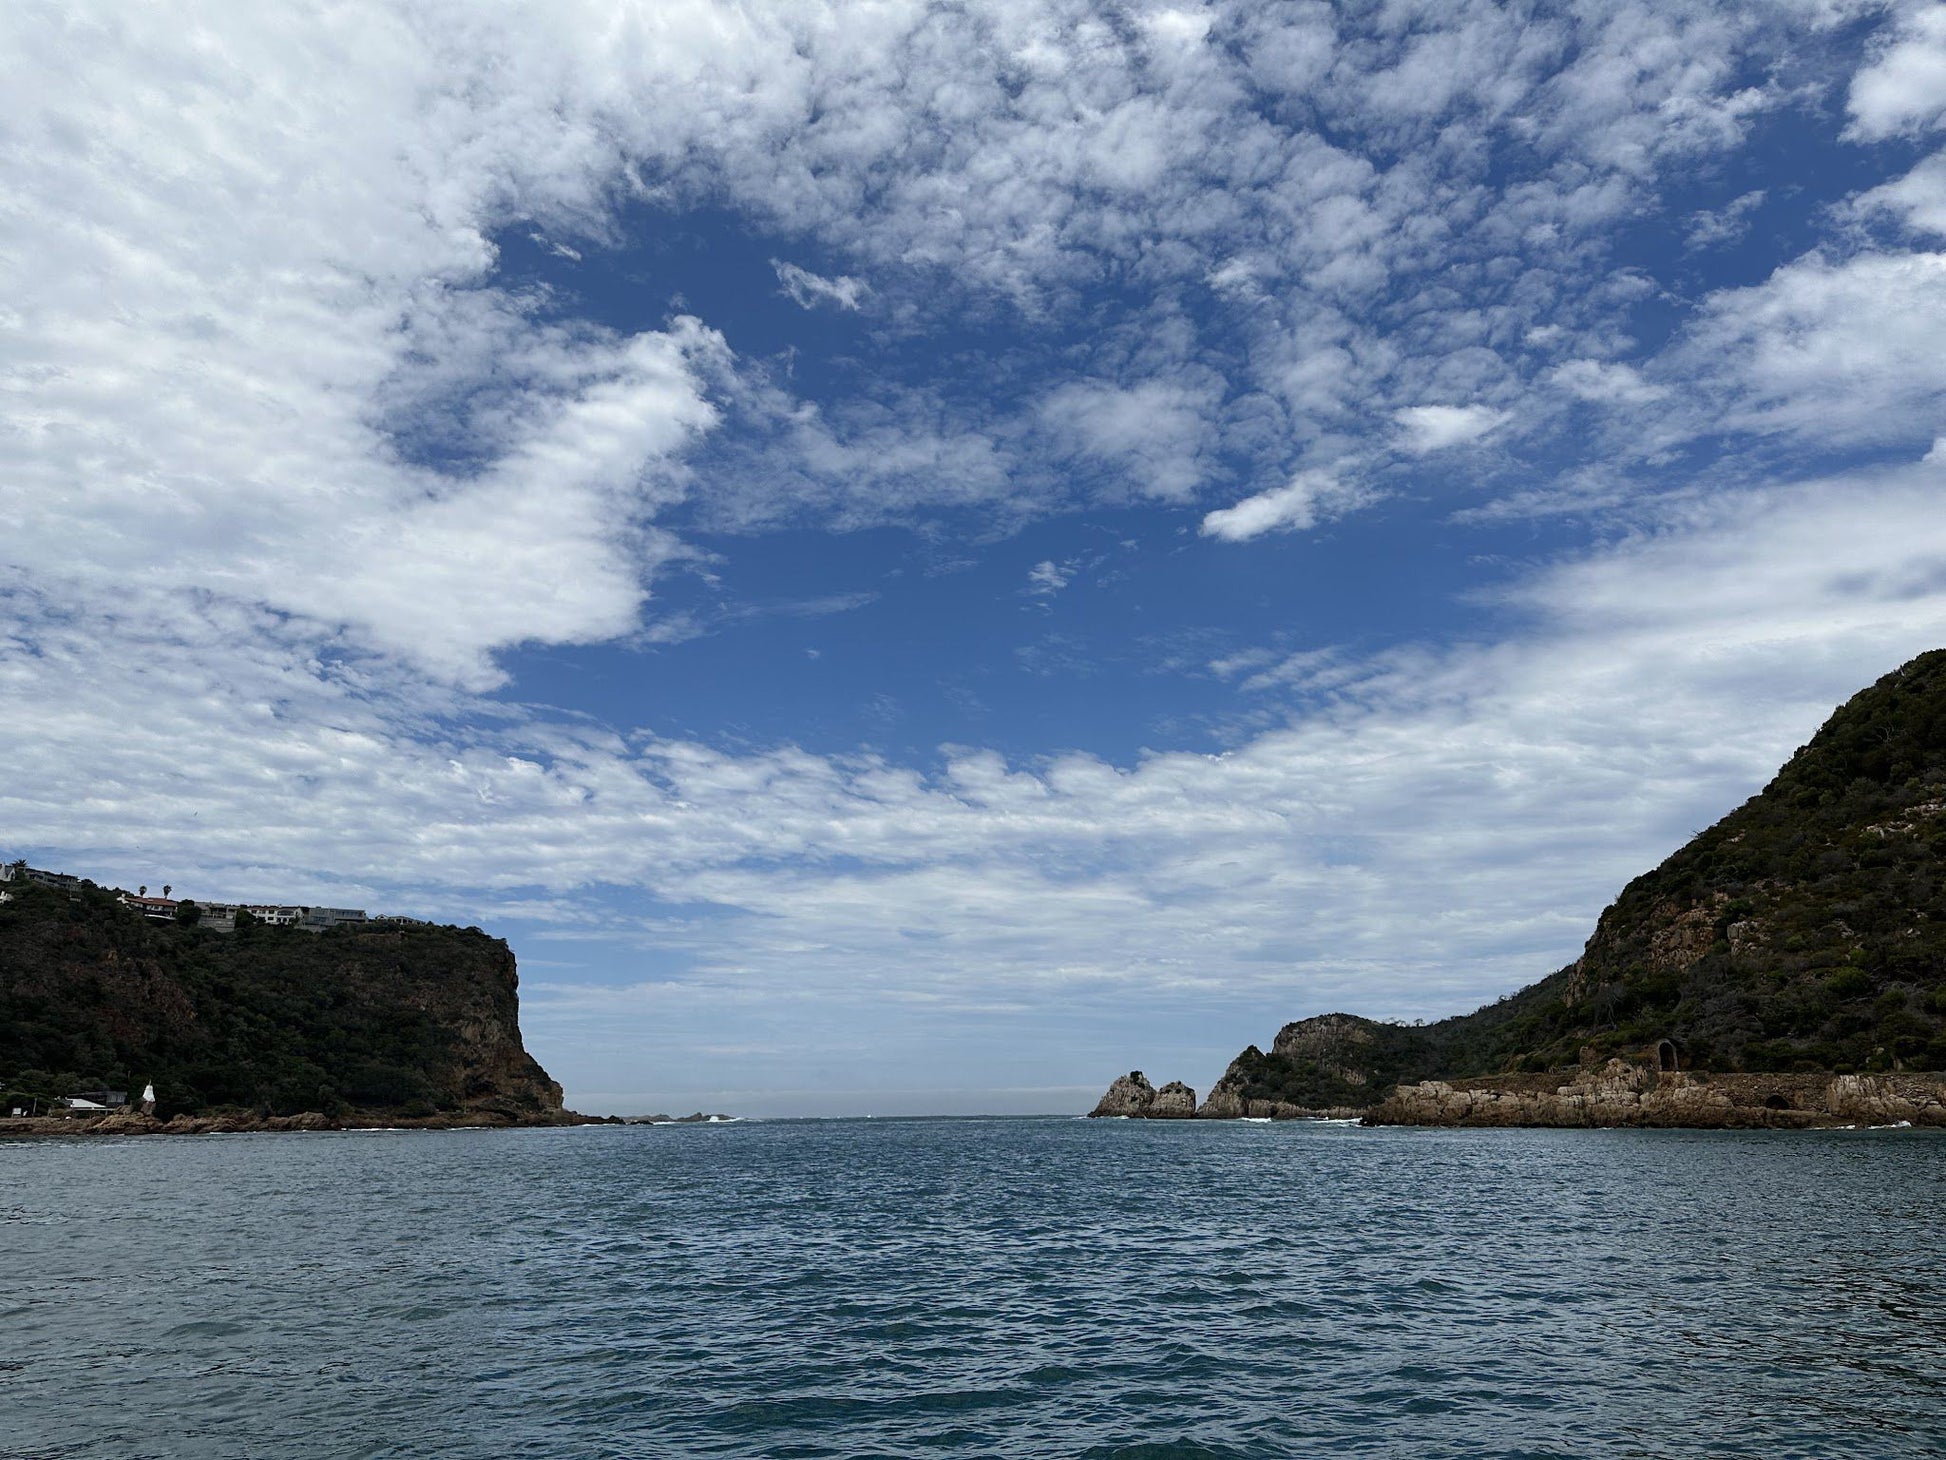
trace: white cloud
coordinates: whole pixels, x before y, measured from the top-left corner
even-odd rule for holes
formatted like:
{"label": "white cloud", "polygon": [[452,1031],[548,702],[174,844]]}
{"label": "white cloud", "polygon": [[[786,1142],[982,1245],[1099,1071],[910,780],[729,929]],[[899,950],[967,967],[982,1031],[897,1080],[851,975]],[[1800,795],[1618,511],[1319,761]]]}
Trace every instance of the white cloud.
{"label": "white cloud", "polygon": [[1074,571],[1072,565],[1057,564],[1051,560],[1044,560],[1030,568],[1028,575],[1028,591],[1031,595],[1044,597],[1054,595],[1069,585]]}
{"label": "white cloud", "polygon": [[1666,389],[1646,381],[1638,369],[1625,363],[1578,359],[1563,363],[1551,372],[1550,379],[1552,383],[1579,399],[1597,403],[1639,406],[1660,400],[1667,395]]}
{"label": "white cloud", "polygon": [[1136,495],[1182,501],[1193,494],[1207,471],[1201,455],[1214,439],[1209,418],[1218,404],[1213,388],[1177,381],[1146,381],[1127,387],[1104,381],[1071,382],[1052,391],[1040,406],[1040,421],[1071,450],[1117,464],[1125,470]]}
{"label": "white cloud", "polygon": [[1475,442],[1512,420],[1512,413],[1481,404],[1466,406],[1427,405],[1401,408],[1393,416],[1404,432],[1404,450],[1417,455]]}
{"label": "white cloud", "polygon": [[788,262],[772,260],[771,264],[786,294],[801,308],[811,309],[825,303],[850,311],[860,310],[864,297],[871,291],[863,281],[849,276],[825,277]]}
{"label": "white cloud", "polygon": [[[601,170],[600,149],[555,120],[558,172],[537,172],[517,144],[543,144],[525,97],[483,82],[469,114],[450,105],[478,79],[465,69],[446,72],[405,22],[376,15],[357,34],[229,19],[222,48],[199,52],[179,19],[120,15],[111,26],[48,27],[21,10],[6,16],[7,91],[21,120],[8,141],[12,196],[4,291],[13,314],[0,353],[0,383],[16,406],[7,426],[11,484],[23,500],[4,558],[46,588],[91,603],[134,593],[213,595],[304,617],[319,636],[386,651],[441,675],[489,683],[492,651],[521,641],[570,642],[618,636],[632,627],[660,548],[646,523],[675,493],[672,459],[714,420],[694,361],[722,344],[693,321],[631,336],[539,324],[530,303],[490,286],[488,231],[518,211],[573,215]],[[341,73],[353,92],[294,85],[267,111],[247,79],[294,67]],[[468,399],[474,459],[450,463],[438,435],[451,398]]]}
{"label": "white cloud", "polygon": [[1931,440],[1946,405],[1946,354],[1937,345],[1946,335],[1946,253],[1869,253],[1836,262],[1812,255],[1780,268],[1760,285],[1719,292],[1705,301],[1696,320],[1664,367],[1687,375],[1714,399],[1715,423],[1741,430],[1794,435],[1830,444],[1889,443]]}
{"label": "white cloud", "polygon": [[1300,472],[1285,486],[1258,494],[1229,507],[1208,512],[1201,523],[1201,534],[1232,542],[1246,541],[1272,531],[1303,531],[1342,515],[1373,500],[1368,490],[1343,480],[1333,471],[1313,469]]}
{"label": "white cloud", "polygon": [[1946,5],[1924,4],[1906,13],[1894,42],[1853,79],[1848,100],[1853,135],[1869,141],[1946,122]]}
{"label": "white cloud", "polygon": [[1749,230],[1750,216],[1765,201],[1765,190],[1753,190],[1739,196],[1719,209],[1699,211],[1692,215],[1685,239],[1686,248],[1694,249],[1721,247],[1741,240]]}
{"label": "white cloud", "polygon": [[[1405,26],[1354,23],[1322,7],[1153,6],[1118,31],[1087,6],[890,6],[862,15],[815,6],[668,4],[611,14],[565,3],[542,11],[287,12],[276,25],[219,10],[171,29],[155,20],[54,26],[23,9],[7,15],[21,138],[16,221],[41,219],[18,258],[31,277],[77,280],[61,309],[25,320],[28,372],[58,371],[78,340],[103,344],[96,377],[179,385],[92,403],[85,415],[118,419],[156,472],[155,418],[207,420],[210,398],[244,406],[227,430],[236,459],[277,460],[312,484],[288,493],[343,521],[352,497],[415,503],[456,489],[385,469],[387,410],[418,395],[413,429],[469,452],[510,445],[626,342],[564,339],[589,368],[521,369],[498,346],[543,335],[534,299],[492,289],[492,234],[513,226],[565,257],[615,242],[617,196],[724,203],[861,267],[826,276],[777,260],[779,284],[803,306],[860,307],[871,289],[890,311],[918,309],[932,292],[1015,301],[1034,319],[1058,318],[1079,288],[1115,278],[1161,299],[1185,280],[1214,277],[1238,313],[1200,327],[1237,336],[1233,359],[1191,340],[1152,362],[1108,330],[1078,380],[1026,421],[979,406],[822,412],[682,483],[717,525],[749,526],[828,513],[847,525],[976,503],[1007,521],[1082,499],[1186,499],[1209,487],[1214,459],[1247,460],[1246,490],[1279,481],[1324,435],[1382,426],[1425,399],[1513,399],[1519,370],[1489,342],[1531,328],[1592,328],[1585,287],[1604,224],[1641,201],[1661,168],[1734,143],[1762,95],[1739,80],[1839,16],[1815,5],[1743,12],[1633,4],[1522,17],[1487,4],[1456,4]],[[583,545],[603,593],[583,611],[537,605],[569,637],[602,633],[634,611],[656,557],[624,550],[603,564]],[[670,500],[684,443],[642,463],[653,499],[565,514],[634,534]],[[1438,297],[1451,278],[1518,259],[1528,282],[1492,316]],[[1394,288],[1425,291],[1426,304],[1389,321],[1361,307]],[[1532,165],[1501,181],[1481,169],[1510,140]],[[247,530],[251,514],[179,481],[172,485]],[[1305,98],[1288,117],[1258,107],[1256,87]],[[1050,470],[1036,429],[1090,470]],[[446,657],[478,668],[496,644],[479,640]],[[731,388],[692,359],[694,396]],[[251,156],[186,138],[253,137]],[[286,557],[263,576],[281,584],[306,571]],[[355,54],[332,88],[303,84]],[[692,439],[712,418],[685,405]],[[69,419],[47,399],[49,437]]]}
{"label": "white cloud", "polygon": [[1882,211],[1899,215],[1909,229],[1946,237],[1946,153],[1939,153],[1922,161],[1903,177],[1866,192],[1858,198],[1855,207],[1859,213]]}

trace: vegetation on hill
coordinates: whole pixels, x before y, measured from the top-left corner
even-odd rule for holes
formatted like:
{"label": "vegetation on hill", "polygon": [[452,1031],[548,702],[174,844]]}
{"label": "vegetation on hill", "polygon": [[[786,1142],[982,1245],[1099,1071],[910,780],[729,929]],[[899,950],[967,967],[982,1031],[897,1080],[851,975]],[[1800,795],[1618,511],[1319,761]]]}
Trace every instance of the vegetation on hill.
{"label": "vegetation on hill", "polygon": [[505,943],[474,929],[382,925],[309,931],[244,922],[233,934],[145,919],[102,890],[16,886],[0,917],[0,1083],[28,1094],[106,1087],[135,1093],[152,1081],[162,1116],[240,1109],[269,1115],[383,1113],[413,1116],[488,1110],[517,1120],[560,1108],[561,1092],[519,1043],[515,962]]}
{"label": "vegetation on hill", "polygon": [[[1556,1069],[1671,1042],[1683,1068],[1735,1071],[1946,1069],[1946,649],[1922,655],[1847,701],[1760,793],[1621,891],[1576,963],[1484,1009],[1417,1028],[1335,1015],[1287,1026],[1268,1055],[1252,1045],[1233,1063],[1223,1082],[1241,1096],[1314,1108],[1369,1102],[1398,1081]],[[1336,1020],[1343,1026],[1330,1042],[1314,1039],[1315,1027]]]}

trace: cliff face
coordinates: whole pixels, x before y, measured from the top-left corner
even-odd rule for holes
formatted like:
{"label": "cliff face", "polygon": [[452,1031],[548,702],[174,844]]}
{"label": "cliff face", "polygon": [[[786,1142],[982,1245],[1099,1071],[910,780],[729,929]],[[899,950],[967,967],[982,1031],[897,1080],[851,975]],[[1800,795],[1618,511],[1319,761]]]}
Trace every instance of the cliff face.
{"label": "cliff face", "polygon": [[26,886],[0,908],[0,1074],[19,1085],[24,1074],[44,1083],[137,1090],[153,1081],[161,1116],[241,1109],[281,1117],[313,1112],[332,1119],[387,1115],[422,1118],[445,1115],[538,1123],[562,1117],[562,1091],[523,1048],[518,1027],[516,962],[506,944],[474,929],[398,926],[343,927],[320,933],[259,926],[229,934],[144,920],[103,892]]}
{"label": "cliff face", "polygon": [[[1510,1123],[1526,1099],[1535,1123],[1582,1123],[1590,1110],[1633,1123],[1804,1124],[1768,1101],[1779,1092],[1735,1083],[1761,1076],[1820,1074],[1833,1093],[1784,1107],[1814,1121],[1879,1104],[1930,1121],[1926,1095],[1862,1098],[1829,1078],[1946,1069],[1946,649],[1919,657],[1842,705],[1762,792],[1622,890],[1573,964],[1475,1013],[1408,1028],[1335,1013],[1285,1026],[1267,1054],[1252,1045],[1233,1061],[1198,1113],[1212,1117],[1313,1114],[1367,1108],[1475,1123]],[[1664,1082],[1614,1099],[1599,1074],[1615,1058]],[[1501,1103],[1479,1100],[1478,1077],[1495,1074]],[[1567,1084],[1547,1072],[1578,1072]]]}

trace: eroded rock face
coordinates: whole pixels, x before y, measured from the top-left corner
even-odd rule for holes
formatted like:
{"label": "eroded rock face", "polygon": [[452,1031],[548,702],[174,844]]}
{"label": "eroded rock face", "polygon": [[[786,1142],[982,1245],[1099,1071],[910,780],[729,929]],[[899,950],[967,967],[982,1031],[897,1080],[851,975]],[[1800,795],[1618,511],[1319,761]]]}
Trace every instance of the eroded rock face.
{"label": "eroded rock face", "polygon": [[1460,1082],[1430,1081],[1404,1086],[1365,1115],[1366,1123],[1465,1126],[1668,1127],[1711,1128],[1797,1128],[1846,1124],[1946,1126],[1946,1077],[1935,1075],[1700,1075],[1647,1069],[1611,1058],[1602,1068],[1582,1070],[1570,1083],[1547,1089],[1544,1077],[1508,1077]]}
{"label": "eroded rock face", "polygon": [[1875,1125],[1906,1123],[1946,1126],[1946,1076],[1936,1076],[1928,1080],[1881,1076],[1839,1075],[1825,1088],[1825,1108],[1834,1116]]}
{"label": "eroded rock face", "polygon": [[1248,1102],[1232,1082],[1220,1079],[1211,1089],[1198,1112],[1199,1118],[1212,1119],[1237,1119],[1248,1115]]}
{"label": "eroded rock face", "polygon": [[1367,1022],[1344,1014],[1328,1014],[1288,1023],[1281,1029],[1273,1041],[1272,1054],[1285,1057],[1312,1059],[1355,1082],[1363,1082],[1362,1059],[1366,1049],[1373,1043],[1373,1034]]}
{"label": "eroded rock face", "polygon": [[1215,1084],[1196,1113],[1198,1119],[1271,1119],[1275,1120],[1337,1118],[1357,1118],[1364,1113],[1363,1106],[1304,1106],[1283,1100],[1247,1097],[1233,1078],[1227,1076]]}
{"label": "eroded rock face", "polygon": [[1157,1091],[1141,1071],[1133,1071],[1115,1080],[1090,1114],[1093,1117],[1137,1117],[1147,1115],[1156,1098]]}
{"label": "eroded rock face", "polygon": [[1149,1118],[1181,1119],[1194,1118],[1197,1110],[1196,1091],[1179,1081],[1172,1081],[1156,1092],[1155,1099],[1146,1113]]}

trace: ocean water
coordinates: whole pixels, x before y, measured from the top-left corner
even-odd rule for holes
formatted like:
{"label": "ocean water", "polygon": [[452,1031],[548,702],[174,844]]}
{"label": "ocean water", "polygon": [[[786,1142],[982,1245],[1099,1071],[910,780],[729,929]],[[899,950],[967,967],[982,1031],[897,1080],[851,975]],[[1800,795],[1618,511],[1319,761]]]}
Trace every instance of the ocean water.
{"label": "ocean water", "polygon": [[1946,1135],[1921,1131],[1769,1133],[1364,1130],[1348,1126],[1002,1120],[760,1122],[733,1126],[462,1133],[349,1133],[0,1145],[0,1454],[9,1457],[633,1457],[1046,1456],[1161,1460],[1165,1457],[1933,1456],[1946,1451]]}

